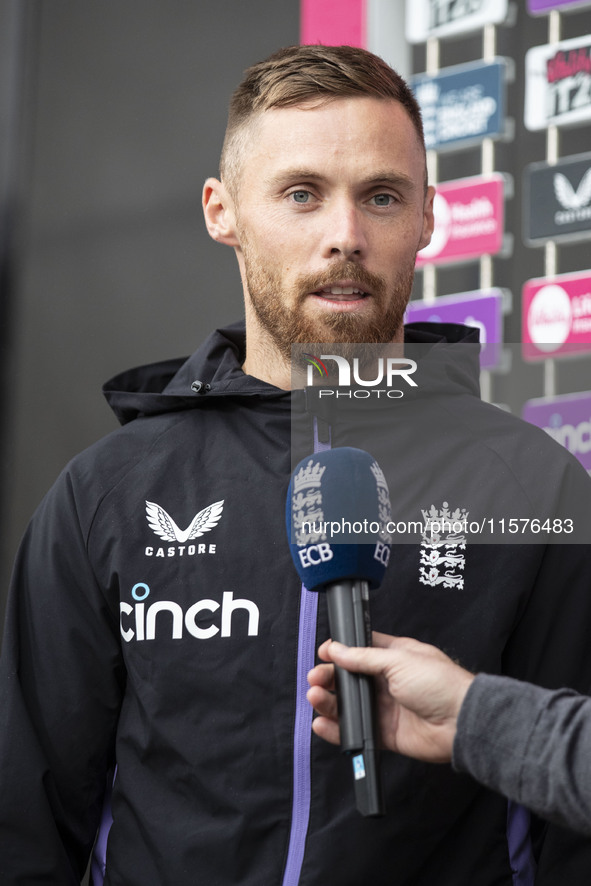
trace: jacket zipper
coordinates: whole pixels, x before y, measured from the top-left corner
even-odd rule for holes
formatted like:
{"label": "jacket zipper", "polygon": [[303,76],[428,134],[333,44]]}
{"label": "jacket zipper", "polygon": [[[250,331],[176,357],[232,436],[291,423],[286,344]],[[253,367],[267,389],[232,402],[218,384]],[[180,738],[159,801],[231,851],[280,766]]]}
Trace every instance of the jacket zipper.
{"label": "jacket zipper", "polygon": [[[294,725],[293,764],[293,793],[291,827],[288,852],[282,886],[298,886],[303,861],[310,814],[311,796],[311,770],[310,761],[313,711],[306,697],[307,687],[307,673],[314,666],[318,602],[318,593],[309,591],[302,583],[301,589],[296,676],[296,709]],[[331,448],[330,437],[326,443],[319,441],[317,417],[314,417],[314,453],[325,451]]]}

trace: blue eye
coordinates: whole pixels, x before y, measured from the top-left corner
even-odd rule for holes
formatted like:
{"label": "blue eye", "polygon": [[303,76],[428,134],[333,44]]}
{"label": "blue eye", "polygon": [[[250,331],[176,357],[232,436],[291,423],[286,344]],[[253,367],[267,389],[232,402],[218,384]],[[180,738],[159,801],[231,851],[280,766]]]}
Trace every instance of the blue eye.
{"label": "blue eye", "polygon": [[391,195],[387,194],[377,194],[372,198],[377,206],[384,207],[391,205],[393,199]]}
{"label": "blue eye", "polygon": [[308,202],[310,197],[310,192],[303,190],[297,190],[291,194],[293,201],[297,203],[304,204]]}

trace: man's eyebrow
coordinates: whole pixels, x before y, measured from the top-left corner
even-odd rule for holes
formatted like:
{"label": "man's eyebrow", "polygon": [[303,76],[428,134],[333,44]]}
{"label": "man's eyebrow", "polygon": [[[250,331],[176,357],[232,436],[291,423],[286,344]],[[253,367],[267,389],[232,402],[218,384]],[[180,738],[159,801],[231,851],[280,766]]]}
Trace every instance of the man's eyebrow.
{"label": "man's eyebrow", "polygon": [[[389,185],[395,187],[401,187],[405,189],[413,189],[417,187],[417,183],[410,177],[403,173],[397,173],[391,170],[373,171],[359,180],[359,184],[366,186],[372,186]],[[311,182],[324,180],[325,176],[316,170],[302,167],[296,167],[288,169],[281,170],[271,177],[270,181],[273,186],[284,186],[290,182]]]}
{"label": "man's eyebrow", "polygon": [[387,185],[409,189],[415,188],[417,184],[411,177],[403,173],[397,173],[390,170],[373,172],[366,177],[362,178],[360,183],[369,186],[376,185],[374,186]]}
{"label": "man's eyebrow", "polygon": [[315,181],[320,180],[324,177],[319,172],[305,168],[295,167],[278,171],[270,180],[272,184],[283,185],[289,182]]}

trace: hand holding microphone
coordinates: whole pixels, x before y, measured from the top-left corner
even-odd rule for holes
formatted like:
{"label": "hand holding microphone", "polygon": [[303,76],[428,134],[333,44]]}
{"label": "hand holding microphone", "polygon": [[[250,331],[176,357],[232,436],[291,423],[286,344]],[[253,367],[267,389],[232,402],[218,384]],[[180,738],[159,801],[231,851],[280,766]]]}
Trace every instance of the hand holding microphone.
{"label": "hand holding microphone", "polygon": [[[453,744],[456,733],[458,714],[474,675],[457,665],[439,649],[410,638],[373,633],[374,648],[351,648],[329,641],[322,644],[318,653],[323,660],[354,672],[372,675],[377,679],[377,714],[381,740],[385,748],[420,760],[438,763],[451,761]],[[337,745],[340,741],[336,701],[334,695],[334,666],[326,664],[315,667],[308,675],[309,686],[308,699],[319,715],[314,722],[313,727],[318,736]]]}
{"label": "hand holding microphone", "polygon": [[[386,525],[390,518],[390,502],[385,478],[377,463],[366,451],[344,447],[306,457],[294,470],[288,494],[286,511],[287,531],[294,563],[306,589],[326,592],[330,629],[333,639],[350,646],[371,646],[371,631],[369,608],[369,591],[381,583],[389,558],[389,541]],[[364,816],[376,816],[384,813],[379,777],[379,752],[376,738],[374,688],[372,678],[337,668],[335,674],[342,750],[351,756],[357,807]]]}

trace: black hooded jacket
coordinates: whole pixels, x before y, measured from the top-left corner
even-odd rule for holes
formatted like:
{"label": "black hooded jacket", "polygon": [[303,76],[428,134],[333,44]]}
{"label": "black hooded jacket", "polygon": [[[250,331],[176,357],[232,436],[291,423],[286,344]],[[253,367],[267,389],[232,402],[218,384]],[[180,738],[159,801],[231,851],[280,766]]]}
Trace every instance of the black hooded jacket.
{"label": "black hooded jacket", "polygon": [[[591,500],[589,478],[577,461],[540,431],[478,399],[478,365],[469,329],[415,324],[407,329],[407,340],[426,348],[413,387],[398,400],[342,398],[337,412],[301,389],[290,394],[242,373],[244,328],[236,326],[216,333],[190,358],[123,373],[106,387],[106,394],[123,426],[72,460],[39,507],[25,536],[16,565],[1,656],[0,882],[5,886],[79,883],[97,834],[93,880],[113,886],[313,886],[338,883],[342,886],[475,886],[586,883],[591,875],[590,843],[535,818],[447,766],[429,765],[390,754],[382,760],[387,816],[364,820],[355,809],[349,760],[311,734],[305,676],[328,629],[324,598],[302,588],[291,561],[284,522],[285,496],[297,448],[313,454],[315,437],[371,450],[388,476],[395,519],[459,513],[481,521],[559,515],[560,524]],[[591,684],[591,545],[527,543],[507,533],[496,544],[420,538],[394,545],[384,584],[370,598],[373,628],[437,644],[468,668],[586,691]]]}

